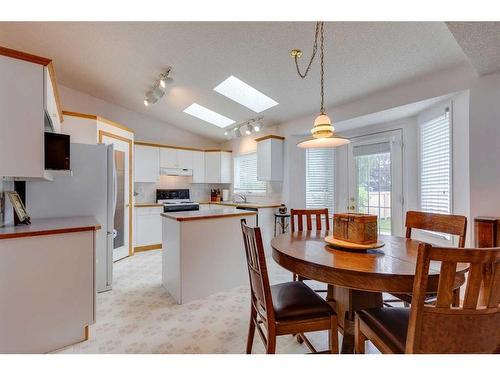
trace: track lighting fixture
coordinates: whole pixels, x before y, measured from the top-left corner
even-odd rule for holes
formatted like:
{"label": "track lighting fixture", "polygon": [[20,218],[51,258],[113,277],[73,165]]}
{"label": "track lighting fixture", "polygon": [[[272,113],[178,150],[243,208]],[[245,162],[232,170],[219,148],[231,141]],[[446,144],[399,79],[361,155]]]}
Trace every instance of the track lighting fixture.
{"label": "track lighting fixture", "polygon": [[258,117],[230,127],[225,129],[224,135],[227,139],[238,138],[245,135],[250,135],[255,132],[260,132],[263,127],[263,117]]}
{"label": "track lighting fixture", "polygon": [[172,81],[172,78],[168,76],[171,70],[171,67],[167,67],[166,71],[160,74],[158,78],[154,83],[153,87],[145,94],[144,104],[147,108],[151,104],[155,104],[158,100],[164,96],[166,87],[167,81]]}

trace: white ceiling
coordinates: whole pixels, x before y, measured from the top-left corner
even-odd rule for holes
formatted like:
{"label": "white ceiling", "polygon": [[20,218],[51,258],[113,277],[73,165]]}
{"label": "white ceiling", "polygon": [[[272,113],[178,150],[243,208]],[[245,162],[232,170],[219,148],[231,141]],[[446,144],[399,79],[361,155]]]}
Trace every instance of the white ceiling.
{"label": "white ceiling", "polygon": [[482,75],[492,73],[500,70],[500,22],[447,22],[448,27],[459,44],[470,60],[477,72]]}
{"label": "white ceiling", "polygon": [[[223,139],[223,130],[183,113],[183,109],[195,102],[227,116],[239,123],[257,116],[254,112],[211,90],[229,76],[234,75],[277,101],[279,105],[262,112],[266,124],[278,124],[317,111],[319,106],[319,67],[316,63],[311,70],[311,76],[302,81],[297,75],[289,51],[293,48],[304,49],[303,65],[311,50],[314,30],[313,22],[243,22],[233,23],[211,22],[146,22],[26,23],[0,23],[0,45],[48,57],[54,59],[59,83],[135,111],[149,115],[181,128],[189,130],[213,139]],[[338,104],[435,71],[466,63],[468,59],[445,24],[441,22],[362,22],[330,22],[325,25],[326,70],[325,85],[327,107]],[[167,93],[158,103],[147,108],[143,104],[144,95],[158,75],[167,65],[171,65],[173,81],[169,84]]]}

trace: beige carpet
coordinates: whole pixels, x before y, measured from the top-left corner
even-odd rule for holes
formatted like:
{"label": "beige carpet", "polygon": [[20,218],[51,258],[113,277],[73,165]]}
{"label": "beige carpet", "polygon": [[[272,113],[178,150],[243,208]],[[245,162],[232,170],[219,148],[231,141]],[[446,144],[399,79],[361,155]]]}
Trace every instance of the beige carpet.
{"label": "beige carpet", "polygon": [[[161,249],[137,254],[114,264],[114,286],[112,291],[98,294],[96,323],[90,327],[90,340],[65,348],[56,353],[245,353],[250,303],[248,286],[243,286],[183,305],[177,305],[161,285]],[[297,343],[291,335],[277,338],[277,353],[308,353],[306,346]],[[277,283],[291,280],[291,274],[276,264],[272,259],[267,259],[271,283]],[[318,350],[325,350],[327,346],[326,331],[307,335]],[[264,349],[260,337],[256,333],[254,343],[253,353],[263,353]]]}

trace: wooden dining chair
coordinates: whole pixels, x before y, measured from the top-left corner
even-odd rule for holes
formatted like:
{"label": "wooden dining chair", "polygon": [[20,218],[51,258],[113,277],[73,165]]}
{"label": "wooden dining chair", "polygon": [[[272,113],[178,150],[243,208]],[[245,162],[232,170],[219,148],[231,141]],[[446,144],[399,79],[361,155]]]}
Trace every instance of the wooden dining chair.
{"label": "wooden dining chair", "polygon": [[[412,211],[408,211],[406,215],[406,238],[410,239],[412,235],[412,229],[424,230],[458,236],[458,247],[464,249],[465,245],[467,226],[467,220],[466,216],[441,214],[425,212]],[[406,307],[411,303],[412,297],[410,294],[393,294],[399,300],[385,300],[384,304],[403,301]],[[458,305],[460,297],[460,288],[456,288],[453,293],[453,300],[455,305]],[[436,294],[428,294],[426,302],[429,302],[435,299]]]}
{"label": "wooden dining chair", "polygon": [[[241,223],[249,275],[251,296],[251,312],[246,351],[249,355],[252,350],[254,335],[256,328],[263,341],[268,353],[275,353],[276,343],[276,337],[280,335],[300,334],[315,331],[328,330],[329,352],[338,353],[337,315],[331,306],[305,284],[298,281],[282,283],[271,286],[269,282],[264,250],[260,228],[253,228],[246,225],[246,220],[242,218]],[[306,340],[307,344],[311,351],[316,352],[315,348]],[[265,328],[265,333],[261,326]]]}
{"label": "wooden dining chair", "polygon": [[[478,249],[461,249],[436,247],[423,243],[420,244],[413,288],[413,301],[411,308],[389,307],[376,308],[358,311],[355,318],[355,343],[356,353],[364,353],[366,340],[369,340],[383,353],[500,353],[500,248]],[[452,306],[457,263],[467,263],[469,267],[464,300],[462,305],[457,307]],[[425,304],[430,264],[431,260],[441,262],[436,304],[432,305]],[[483,271],[486,266],[491,267],[493,273],[487,277]],[[481,301],[479,297],[483,285],[485,292]]]}
{"label": "wooden dining chair", "polygon": [[[324,230],[330,230],[330,224],[328,210],[327,208],[323,209],[290,209],[291,221],[291,232],[302,231],[309,231],[313,230],[313,216],[315,219],[315,223],[314,230],[319,231],[323,230],[323,219],[324,221]],[[293,276],[293,281],[303,281],[308,279],[294,273]],[[316,292],[321,293],[326,293],[326,290],[315,290]],[[306,225],[304,230],[304,218]]]}

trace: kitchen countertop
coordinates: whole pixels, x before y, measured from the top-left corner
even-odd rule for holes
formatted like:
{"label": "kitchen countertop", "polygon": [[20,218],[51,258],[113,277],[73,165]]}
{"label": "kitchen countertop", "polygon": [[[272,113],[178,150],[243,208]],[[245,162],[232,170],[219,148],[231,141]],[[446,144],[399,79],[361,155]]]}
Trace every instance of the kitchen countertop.
{"label": "kitchen countertop", "polygon": [[37,236],[56,234],[89,231],[95,231],[101,229],[101,225],[97,222],[95,218],[90,216],[79,216],[77,217],[54,218],[46,219],[32,219],[32,223],[29,225],[19,225],[17,226],[11,225],[0,228],[0,239],[6,239]]}
{"label": "kitchen countertop", "polygon": [[247,216],[256,215],[256,213],[251,211],[242,210],[231,208],[223,208],[219,209],[215,209],[195,211],[188,211],[178,212],[162,213],[161,216],[171,219],[179,221],[188,221],[210,219],[243,216]]}
{"label": "kitchen countertop", "polygon": [[160,203],[149,202],[147,203],[135,203],[134,206],[137,207],[160,207],[164,205]]}
{"label": "kitchen countertop", "polygon": [[215,204],[225,206],[239,207],[256,208],[277,208],[281,206],[281,204],[279,203],[255,203],[247,202],[249,203],[221,202],[213,202],[208,201],[204,202],[198,202],[201,204]]}

